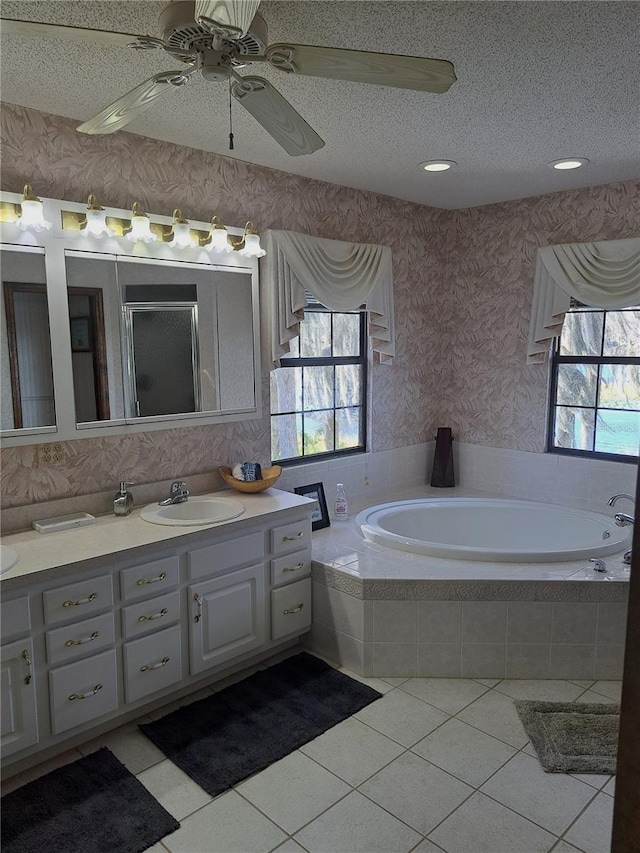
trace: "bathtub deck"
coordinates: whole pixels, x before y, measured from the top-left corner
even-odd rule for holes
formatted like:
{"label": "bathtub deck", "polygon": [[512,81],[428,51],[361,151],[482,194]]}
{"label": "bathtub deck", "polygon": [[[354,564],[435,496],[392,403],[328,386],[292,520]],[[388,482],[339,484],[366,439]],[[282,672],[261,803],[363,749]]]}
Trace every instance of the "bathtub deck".
{"label": "bathtub deck", "polygon": [[[607,574],[595,573],[587,560],[558,563],[498,563],[461,561],[401,552],[364,540],[352,519],[313,533],[314,612],[310,647],[364,675],[387,677],[550,678],[619,679],[623,662],[629,570],[622,562],[622,552],[606,557]],[[445,494],[449,491],[422,488],[399,495],[385,495],[377,502]],[[478,492],[456,489],[450,494],[479,496]],[[349,507],[352,518],[361,507]]]}

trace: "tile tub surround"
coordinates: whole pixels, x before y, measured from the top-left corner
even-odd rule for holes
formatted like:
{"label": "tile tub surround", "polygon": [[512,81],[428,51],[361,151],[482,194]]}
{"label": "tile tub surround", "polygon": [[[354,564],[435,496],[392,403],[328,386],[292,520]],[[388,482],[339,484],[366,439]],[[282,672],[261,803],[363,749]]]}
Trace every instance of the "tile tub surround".
{"label": "tile tub surround", "polygon": [[[333,523],[331,528],[313,533],[313,626],[307,641],[312,649],[365,676],[389,677],[615,679],[621,678],[624,650],[629,570],[622,562],[622,553],[607,558],[608,573],[603,578],[585,561],[538,564],[494,564],[442,559],[392,550],[363,539],[353,520]],[[443,490],[423,487],[385,496],[385,500],[443,495]],[[468,489],[456,489],[456,496],[478,494]]]}

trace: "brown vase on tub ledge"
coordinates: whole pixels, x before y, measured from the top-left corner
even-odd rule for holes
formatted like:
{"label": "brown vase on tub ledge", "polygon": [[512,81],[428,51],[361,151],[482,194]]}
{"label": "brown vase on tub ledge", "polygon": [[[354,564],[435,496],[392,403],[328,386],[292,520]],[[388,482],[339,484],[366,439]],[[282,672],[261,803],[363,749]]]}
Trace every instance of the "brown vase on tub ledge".
{"label": "brown vase on tub ledge", "polygon": [[451,428],[442,427],[437,429],[436,442],[431,481],[431,487],[451,487],[455,486],[454,473],[453,450],[452,446],[453,438]]}

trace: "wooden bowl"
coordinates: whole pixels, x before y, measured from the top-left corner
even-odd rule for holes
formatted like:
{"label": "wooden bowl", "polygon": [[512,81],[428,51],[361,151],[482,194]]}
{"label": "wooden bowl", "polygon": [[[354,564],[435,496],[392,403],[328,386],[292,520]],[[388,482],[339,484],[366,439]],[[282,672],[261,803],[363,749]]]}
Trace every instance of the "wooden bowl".
{"label": "wooden bowl", "polygon": [[257,493],[265,490],[270,487],[275,485],[282,472],[282,468],[277,465],[266,468],[262,468],[263,479],[254,481],[244,481],[236,479],[232,474],[230,468],[226,466],[219,467],[219,472],[224,481],[235,490],[245,493]]}

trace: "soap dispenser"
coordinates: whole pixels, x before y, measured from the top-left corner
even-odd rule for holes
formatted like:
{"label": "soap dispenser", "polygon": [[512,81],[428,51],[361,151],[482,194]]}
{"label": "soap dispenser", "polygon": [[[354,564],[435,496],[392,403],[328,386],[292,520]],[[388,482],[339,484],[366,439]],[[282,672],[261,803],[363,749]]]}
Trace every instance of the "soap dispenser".
{"label": "soap dispenser", "polygon": [[133,483],[122,481],[121,480],[119,492],[114,497],[113,506],[114,514],[118,516],[125,516],[131,513],[133,506],[133,495],[128,491],[128,487],[134,484]]}

